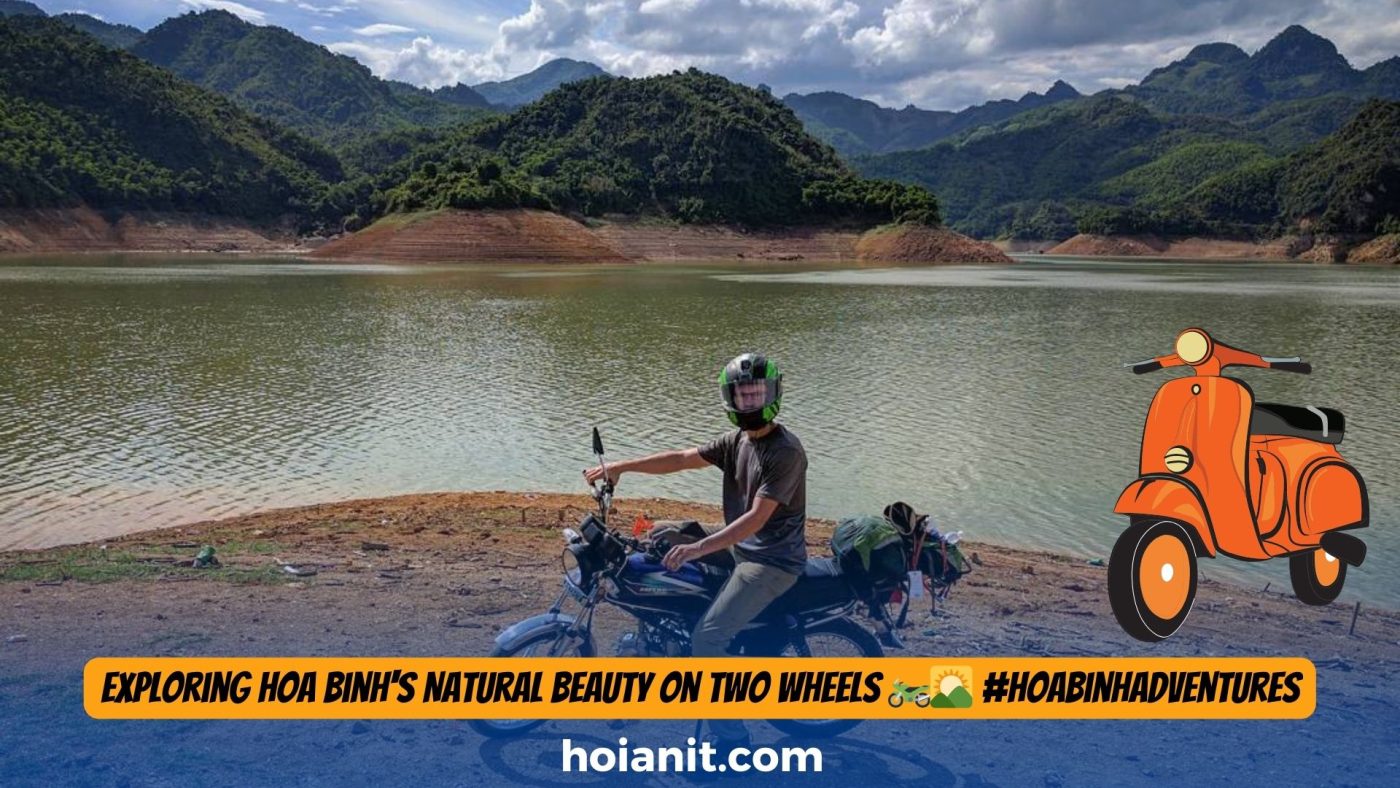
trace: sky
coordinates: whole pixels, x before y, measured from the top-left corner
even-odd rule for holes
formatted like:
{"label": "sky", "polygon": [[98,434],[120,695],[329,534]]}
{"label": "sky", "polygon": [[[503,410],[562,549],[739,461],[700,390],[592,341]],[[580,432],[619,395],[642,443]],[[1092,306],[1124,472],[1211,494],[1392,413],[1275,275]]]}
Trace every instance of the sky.
{"label": "sky", "polygon": [[641,76],[694,66],[750,85],[769,84],[777,94],[837,90],[892,106],[912,104],[929,109],[955,109],[997,98],[1015,98],[1063,78],[1086,94],[1134,82],[1201,43],[1226,40],[1252,52],[1289,24],[1301,24],[1330,39],[1358,69],[1400,53],[1400,0],[881,0],[36,0],[48,12],[78,11],[147,29],[167,17],[193,10],[223,8],[257,24],[278,25],[362,62],[378,75],[430,87],[513,77],[559,56],[591,61],[618,75]]}

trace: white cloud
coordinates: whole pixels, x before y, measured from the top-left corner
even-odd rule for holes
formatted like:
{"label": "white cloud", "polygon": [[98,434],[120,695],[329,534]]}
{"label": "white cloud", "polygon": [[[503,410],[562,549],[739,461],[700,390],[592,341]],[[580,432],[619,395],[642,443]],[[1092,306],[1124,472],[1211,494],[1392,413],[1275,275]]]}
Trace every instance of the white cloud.
{"label": "white cloud", "polygon": [[593,21],[590,17],[588,3],[575,0],[531,0],[529,8],[521,15],[504,21],[499,28],[501,43],[507,46],[546,49],[572,46],[592,30]]}
{"label": "white cloud", "polygon": [[196,11],[215,10],[222,10],[232,13],[248,22],[259,25],[266,24],[267,19],[264,11],[230,0],[180,0],[181,4]]}
{"label": "white cloud", "polygon": [[306,12],[320,16],[333,16],[345,13],[351,8],[346,5],[319,6],[305,2],[298,2],[296,7]]}
{"label": "white cloud", "polygon": [[356,35],[371,37],[405,34],[414,32],[414,29],[406,26],[387,23],[375,23],[363,27],[357,28],[353,31]]}
{"label": "white cloud", "polygon": [[489,54],[471,53],[464,50],[438,44],[428,36],[416,37],[408,46],[398,48],[355,42],[337,42],[327,46],[333,51],[354,57],[364,63],[378,76],[432,88],[464,82],[471,84],[501,76],[501,65]]}

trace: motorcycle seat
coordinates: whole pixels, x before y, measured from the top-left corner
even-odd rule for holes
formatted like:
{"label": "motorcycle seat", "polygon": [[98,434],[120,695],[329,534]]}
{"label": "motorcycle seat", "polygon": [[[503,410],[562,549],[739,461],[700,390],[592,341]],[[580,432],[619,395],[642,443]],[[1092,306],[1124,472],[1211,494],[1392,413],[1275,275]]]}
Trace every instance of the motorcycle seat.
{"label": "motorcycle seat", "polygon": [[841,574],[836,562],[829,558],[813,558],[808,560],[803,573],[792,587],[770,605],[768,612],[789,612],[814,609],[842,604],[852,599],[853,594],[849,584]]}
{"label": "motorcycle seat", "polygon": [[1272,403],[1256,402],[1251,416],[1250,435],[1284,436],[1295,437],[1334,445],[1342,442],[1345,426],[1345,416],[1339,411],[1328,408],[1295,406]]}

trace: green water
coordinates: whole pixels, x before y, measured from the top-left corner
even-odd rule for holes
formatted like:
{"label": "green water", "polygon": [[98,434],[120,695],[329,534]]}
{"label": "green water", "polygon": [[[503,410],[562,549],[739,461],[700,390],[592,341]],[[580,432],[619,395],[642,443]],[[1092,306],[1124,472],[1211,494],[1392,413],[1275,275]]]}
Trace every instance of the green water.
{"label": "green water", "polygon": [[[171,257],[163,258],[10,260],[0,266],[0,547],[52,545],[289,504],[432,490],[581,490],[590,427],[599,424],[614,456],[696,444],[727,428],[712,381],[722,362],[742,349],[759,348],[780,360],[787,375],[784,421],[800,435],[810,454],[809,504],[819,516],[871,511],[905,498],[969,538],[1104,557],[1124,523],[1108,510],[1137,467],[1137,444],[1149,399],[1164,376],[1131,376],[1120,364],[1168,351],[1177,329],[1200,324],[1230,343],[1269,355],[1303,355],[1317,366],[1312,377],[1253,370],[1241,372],[1263,400],[1338,407],[1349,417],[1344,454],[1363,472],[1372,497],[1371,559],[1350,577],[1346,596],[1400,606],[1400,436],[1394,405],[1400,382],[1400,271],[1257,264],[1030,262],[1014,267],[868,271],[730,266],[557,269],[352,266]],[[719,480],[699,470],[670,478],[627,477],[619,493],[716,500]],[[1206,574],[1287,587],[1285,562],[1253,566],[1206,561]]]}

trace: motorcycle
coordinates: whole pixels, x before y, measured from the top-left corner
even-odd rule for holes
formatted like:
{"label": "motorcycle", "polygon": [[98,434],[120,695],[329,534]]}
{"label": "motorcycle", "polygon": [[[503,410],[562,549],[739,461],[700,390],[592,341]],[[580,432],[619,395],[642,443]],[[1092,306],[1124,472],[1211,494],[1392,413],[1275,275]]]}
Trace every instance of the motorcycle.
{"label": "motorcycle", "polygon": [[[626,535],[608,525],[615,485],[608,477],[601,438],[596,427],[593,431],[593,451],[604,471],[600,481],[590,483],[598,511],[584,516],[576,528],[564,529],[563,591],[547,611],[514,624],[498,635],[490,656],[593,657],[598,653],[593,634],[594,613],[601,604],[617,608],[636,619],[636,629],[622,634],[614,649],[620,657],[677,657],[690,655],[690,635],[729,575],[725,568],[705,561],[689,562],[672,573],[661,564],[664,545]],[[859,602],[859,595],[830,559],[809,559],[805,572],[796,583],[735,637],[729,653],[742,656],[847,657],[880,657],[885,655],[878,639],[853,618]],[[838,735],[860,724],[858,720],[772,720],[774,727],[793,736],[816,738]],[[471,720],[468,725],[483,735],[494,737],[518,735],[537,727],[544,720]],[[871,616],[887,618],[883,606],[872,605]],[[581,608],[571,615],[562,610],[570,600]]]}
{"label": "motorcycle", "polygon": [[931,698],[929,691],[929,685],[912,686],[900,681],[895,681],[893,687],[893,692],[888,696],[887,701],[891,707],[898,708],[906,702],[911,702],[922,709],[930,706]]}
{"label": "motorcycle", "polygon": [[1338,598],[1349,566],[1361,566],[1367,545],[1348,531],[1369,525],[1368,499],[1363,478],[1337,451],[1345,426],[1343,414],[1333,409],[1256,402],[1248,384],[1222,374],[1227,366],[1245,366],[1309,374],[1312,366],[1298,358],[1269,358],[1228,346],[1196,327],[1180,332],[1172,354],[1127,365],[1138,375],[1185,364],[1195,375],[1164,382],[1152,401],[1143,435],[1139,477],[1122,492],[1113,511],[1130,517],[1130,525],[1117,539],[1108,564],[1108,592],[1114,615],[1126,633],[1149,643],[1166,639],[1180,628],[1192,607],[1197,588],[1197,557],[1222,555],[1250,562],[1287,557],[1294,594],[1307,605],[1325,605]]}

